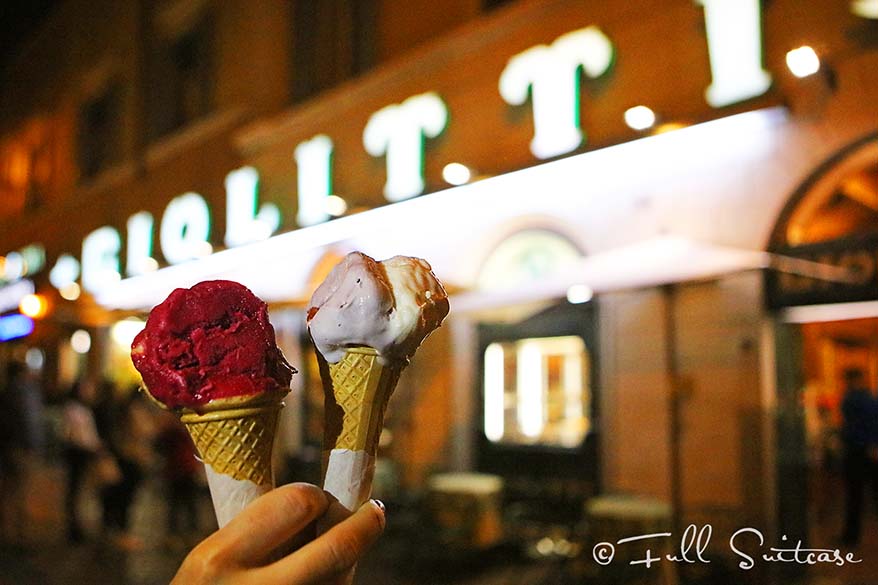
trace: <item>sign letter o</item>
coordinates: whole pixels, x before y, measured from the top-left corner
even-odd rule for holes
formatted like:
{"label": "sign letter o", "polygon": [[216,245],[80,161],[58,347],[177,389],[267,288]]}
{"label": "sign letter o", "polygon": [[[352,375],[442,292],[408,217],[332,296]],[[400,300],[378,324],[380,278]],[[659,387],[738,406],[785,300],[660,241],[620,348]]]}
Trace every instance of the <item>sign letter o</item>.
{"label": "sign letter o", "polygon": [[208,206],[203,197],[196,193],[190,192],[174,198],[168,205],[163,215],[160,230],[160,242],[162,253],[167,261],[171,264],[177,264],[209,254],[210,250],[208,241],[210,228],[210,214]]}

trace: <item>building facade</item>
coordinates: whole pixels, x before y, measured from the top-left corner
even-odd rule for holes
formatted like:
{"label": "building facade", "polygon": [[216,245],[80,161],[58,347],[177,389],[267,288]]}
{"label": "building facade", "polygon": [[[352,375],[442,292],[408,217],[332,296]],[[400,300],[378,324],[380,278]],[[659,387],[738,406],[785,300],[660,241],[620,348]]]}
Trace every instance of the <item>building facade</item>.
{"label": "building facade", "polygon": [[[439,471],[478,471],[501,475],[512,499],[558,502],[576,508],[596,495],[634,494],[672,503],[678,521],[760,526],[768,534],[813,534],[808,476],[816,412],[823,407],[838,427],[841,371],[858,366],[878,381],[874,217],[878,204],[875,115],[869,105],[878,93],[875,17],[855,2],[727,1],[620,3],[526,0],[495,6],[461,0],[453,3],[339,2],[240,2],[97,3],[86,13],[65,3],[10,69],[4,84],[4,190],[0,226],[9,314],[30,285],[50,302],[32,334],[8,341],[0,356],[41,347],[49,386],[82,374],[125,378],[124,345],[112,341],[118,322],[136,323],[172,289],[208,278],[236,278],[269,301],[282,347],[300,371],[285,413],[284,452],[298,459],[319,448],[321,397],[303,315],[310,293],[339,257],[355,248],[380,258],[399,253],[427,258],[451,292],[451,315],[406,369],[389,411],[383,448],[389,486],[417,492]],[[71,363],[70,334],[84,328],[94,341],[82,373]]]}

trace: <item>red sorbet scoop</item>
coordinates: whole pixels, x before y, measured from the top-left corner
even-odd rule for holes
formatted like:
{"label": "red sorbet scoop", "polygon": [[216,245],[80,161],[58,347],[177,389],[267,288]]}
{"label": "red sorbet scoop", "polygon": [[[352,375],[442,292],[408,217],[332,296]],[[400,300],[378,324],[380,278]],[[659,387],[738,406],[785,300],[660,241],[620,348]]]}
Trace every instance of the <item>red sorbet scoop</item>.
{"label": "red sorbet scoop", "polygon": [[232,281],[217,280],[201,282],[190,289],[177,289],[151,311],[145,328],[132,342],[132,361],[141,374],[148,393],[169,408],[190,408],[195,410],[215,399],[256,395],[268,392],[288,392],[293,370],[276,345],[275,332],[268,319],[267,305],[244,286]]}

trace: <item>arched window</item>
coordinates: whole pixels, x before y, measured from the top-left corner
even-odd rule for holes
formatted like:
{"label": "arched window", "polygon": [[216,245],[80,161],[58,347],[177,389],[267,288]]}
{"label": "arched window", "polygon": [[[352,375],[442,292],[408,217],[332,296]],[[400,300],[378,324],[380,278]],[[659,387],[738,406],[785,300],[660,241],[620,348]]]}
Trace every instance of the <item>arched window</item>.
{"label": "arched window", "polygon": [[795,274],[768,272],[766,286],[769,305],[775,308],[802,305],[878,300],[878,134],[871,134],[847,146],[817,168],[793,194],[777,223],[769,247],[773,252],[822,264],[848,268],[850,282],[815,279]]}

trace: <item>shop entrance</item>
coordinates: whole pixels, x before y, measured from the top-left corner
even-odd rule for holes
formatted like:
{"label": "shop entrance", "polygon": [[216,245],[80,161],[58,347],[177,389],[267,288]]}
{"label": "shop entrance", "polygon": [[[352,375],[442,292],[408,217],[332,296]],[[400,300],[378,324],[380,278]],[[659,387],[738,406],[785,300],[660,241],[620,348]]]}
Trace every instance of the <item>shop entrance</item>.
{"label": "shop entrance", "polygon": [[[777,331],[778,401],[778,532],[795,540],[802,537],[809,546],[854,552],[864,562],[843,567],[815,567],[809,571],[825,572],[828,577],[856,580],[875,570],[874,559],[878,558],[878,458],[854,456],[864,420],[875,417],[878,401],[878,303],[864,305],[829,305],[783,312],[787,322],[779,324]],[[860,504],[849,510],[849,489],[853,488],[861,497]],[[849,394],[849,386],[865,391],[858,396]],[[860,378],[851,378],[856,371]],[[846,517],[852,515],[853,525]]]}
{"label": "shop entrance", "polygon": [[[766,273],[766,299],[770,308],[776,310],[780,320],[776,329],[778,473],[777,477],[778,533],[806,539],[811,545],[854,552],[864,562],[833,569],[826,575],[848,581],[867,581],[874,573],[878,547],[878,377],[878,149],[878,135],[872,133],[848,145],[817,168],[792,195],[775,228],[769,250],[803,260],[845,268],[849,277],[842,281],[826,281],[780,273]],[[862,501],[848,509],[851,496]]]}
{"label": "shop entrance", "polygon": [[[845,498],[848,476],[857,470],[845,468],[858,463],[845,461],[845,446],[850,434],[857,434],[858,430],[854,428],[860,415],[864,406],[846,396],[848,385],[868,390],[873,399],[878,385],[878,317],[799,324],[802,343],[802,371],[803,381],[801,402],[807,466],[809,532],[813,542],[833,542],[845,536]],[[878,554],[878,486],[866,480],[860,507],[862,547]],[[859,382],[846,380],[859,371],[861,378]],[[878,462],[867,462],[866,466],[877,466]]]}

